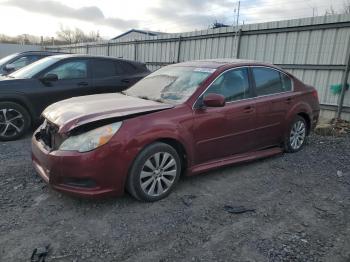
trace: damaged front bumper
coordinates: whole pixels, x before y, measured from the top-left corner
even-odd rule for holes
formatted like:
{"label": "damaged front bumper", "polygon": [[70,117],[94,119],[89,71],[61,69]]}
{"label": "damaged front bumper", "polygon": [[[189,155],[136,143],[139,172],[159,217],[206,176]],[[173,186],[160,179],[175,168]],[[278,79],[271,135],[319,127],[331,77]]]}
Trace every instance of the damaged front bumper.
{"label": "damaged front bumper", "polygon": [[57,190],[78,196],[87,197],[121,196],[124,192],[124,185],[127,174],[125,166],[125,159],[116,156],[124,156],[111,148],[108,144],[90,152],[82,153],[70,151],[49,151],[41,141],[34,135],[32,139],[32,159],[33,165],[37,172],[43,179],[47,183],[53,188]]}

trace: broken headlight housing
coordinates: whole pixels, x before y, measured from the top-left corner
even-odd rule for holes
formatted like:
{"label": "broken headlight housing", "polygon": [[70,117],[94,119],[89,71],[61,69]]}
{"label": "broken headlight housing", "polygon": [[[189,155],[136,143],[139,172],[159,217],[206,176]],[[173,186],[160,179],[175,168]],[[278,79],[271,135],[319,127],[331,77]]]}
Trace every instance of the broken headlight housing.
{"label": "broken headlight housing", "polygon": [[109,142],[113,135],[121,128],[122,122],[118,122],[106,125],[89,131],[75,136],[71,136],[64,141],[59,148],[59,150],[66,151],[70,151],[87,152],[95,149]]}

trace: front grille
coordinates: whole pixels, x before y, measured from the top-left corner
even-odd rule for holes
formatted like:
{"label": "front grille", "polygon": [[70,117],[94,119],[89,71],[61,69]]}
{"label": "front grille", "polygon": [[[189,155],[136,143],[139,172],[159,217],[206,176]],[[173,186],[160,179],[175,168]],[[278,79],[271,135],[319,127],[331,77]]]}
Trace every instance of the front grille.
{"label": "front grille", "polygon": [[58,127],[46,120],[43,123],[40,128],[35,135],[36,140],[41,142],[46,148],[50,150],[54,150],[58,147],[62,140],[60,135],[58,133]]}

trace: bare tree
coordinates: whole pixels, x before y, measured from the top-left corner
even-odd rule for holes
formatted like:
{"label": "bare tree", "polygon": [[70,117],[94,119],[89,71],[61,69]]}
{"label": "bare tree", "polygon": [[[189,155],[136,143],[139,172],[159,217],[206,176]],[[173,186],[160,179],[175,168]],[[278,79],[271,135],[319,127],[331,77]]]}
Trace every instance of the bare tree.
{"label": "bare tree", "polygon": [[60,30],[56,32],[57,37],[62,40],[69,44],[72,44],[74,41],[73,31],[69,28],[66,28],[62,25],[60,25]]}
{"label": "bare tree", "polygon": [[350,14],[350,0],[348,0],[344,2],[344,8],[343,13],[346,14]]}
{"label": "bare tree", "polygon": [[328,15],[332,15],[336,14],[336,12],[332,5],[327,9],[326,9],[325,13],[326,17]]}
{"label": "bare tree", "polygon": [[98,41],[100,37],[99,36],[99,32],[96,32],[92,31],[88,34],[85,34],[85,32],[78,28],[72,29],[68,27],[64,27],[61,25],[59,30],[56,34],[59,39],[67,43],[68,44],[73,44],[87,42],[91,42]]}

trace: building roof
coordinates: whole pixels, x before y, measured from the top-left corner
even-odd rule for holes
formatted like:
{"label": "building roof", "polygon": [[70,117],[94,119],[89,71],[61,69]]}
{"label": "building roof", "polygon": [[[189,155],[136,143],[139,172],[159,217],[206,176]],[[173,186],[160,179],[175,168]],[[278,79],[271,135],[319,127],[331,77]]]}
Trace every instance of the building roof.
{"label": "building roof", "polygon": [[167,34],[163,32],[152,31],[142,30],[134,29],[132,29],[128,31],[111,39],[111,40],[115,40],[124,36],[133,32],[134,32],[146,35],[152,36],[156,36],[162,34]]}

